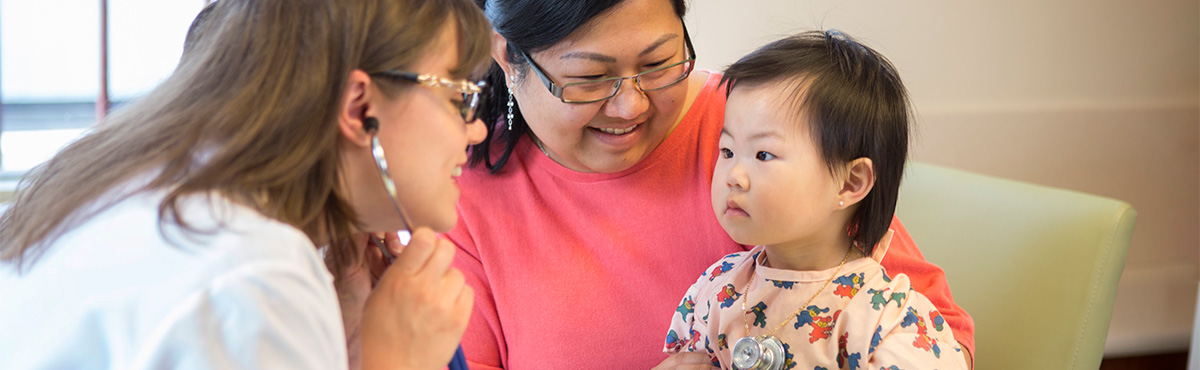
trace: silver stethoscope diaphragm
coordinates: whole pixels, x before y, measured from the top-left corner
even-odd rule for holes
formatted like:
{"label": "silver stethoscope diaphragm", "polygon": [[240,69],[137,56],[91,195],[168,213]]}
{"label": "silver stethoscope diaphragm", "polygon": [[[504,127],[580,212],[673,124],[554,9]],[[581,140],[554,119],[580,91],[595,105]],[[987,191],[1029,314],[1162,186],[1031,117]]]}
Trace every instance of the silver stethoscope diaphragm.
{"label": "silver stethoscope diaphragm", "polygon": [[750,337],[744,337],[738,340],[735,345],[732,352],[733,364],[736,369],[743,370],[778,370],[782,369],[786,358],[782,342],[772,336],[769,335],[762,338]]}

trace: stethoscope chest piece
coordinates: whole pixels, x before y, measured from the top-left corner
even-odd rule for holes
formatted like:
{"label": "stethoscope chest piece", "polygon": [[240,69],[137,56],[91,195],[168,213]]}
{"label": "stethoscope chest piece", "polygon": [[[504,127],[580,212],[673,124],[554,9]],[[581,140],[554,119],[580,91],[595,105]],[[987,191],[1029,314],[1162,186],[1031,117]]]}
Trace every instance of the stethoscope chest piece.
{"label": "stethoscope chest piece", "polygon": [[734,346],[732,353],[733,364],[736,369],[741,370],[778,370],[782,369],[785,359],[784,349],[781,341],[769,335],[762,338],[751,337],[749,336],[739,339]]}

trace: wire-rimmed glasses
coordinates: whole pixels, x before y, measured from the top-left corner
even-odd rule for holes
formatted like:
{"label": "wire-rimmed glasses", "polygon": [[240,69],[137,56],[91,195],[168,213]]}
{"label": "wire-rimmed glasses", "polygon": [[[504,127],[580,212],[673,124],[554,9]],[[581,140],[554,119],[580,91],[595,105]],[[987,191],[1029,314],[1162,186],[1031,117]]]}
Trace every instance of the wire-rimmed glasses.
{"label": "wire-rimmed glasses", "polygon": [[[631,76],[619,77],[612,77],[560,85],[553,82],[524,50],[516,49],[518,53],[528,61],[533,71],[543,83],[552,95],[560,99],[563,103],[582,104],[604,101],[611,98],[617,94],[623,81],[631,78],[642,93],[666,88],[686,79],[693,69],[696,56],[685,25],[682,30],[687,53],[689,57],[679,62],[645,71]],[[509,47],[515,48],[510,42]]]}
{"label": "wire-rimmed glasses", "polygon": [[450,89],[462,94],[462,101],[456,103],[464,122],[469,123],[473,121],[477,118],[477,113],[480,103],[483,90],[484,82],[473,82],[465,80],[453,80],[444,78],[429,74],[420,74],[408,72],[390,70],[380,72],[372,73],[372,75],[380,75],[416,83],[423,86]]}

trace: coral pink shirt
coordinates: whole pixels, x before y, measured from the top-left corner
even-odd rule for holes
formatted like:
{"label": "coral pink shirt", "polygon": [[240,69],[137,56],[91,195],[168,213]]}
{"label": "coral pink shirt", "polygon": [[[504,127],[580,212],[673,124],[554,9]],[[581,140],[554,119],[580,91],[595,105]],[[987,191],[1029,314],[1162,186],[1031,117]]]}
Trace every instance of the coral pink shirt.
{"label": "coral pink shirt", "polygon": [[[652,367],[667,357],[661,352],[663,336],[680,297],[707,266],[728,254],[750,249],[731,240],[719,225],[711,207],[710,186],[724,114],[725,96],[717,86],[721,75],[711,72],[705,85],[675,130],[649,155],[633,167],[617,173],[580,173],[562,166],[545,156],[528,140],[520,141],[502,172],[490,174],[482,167],[467,169],[458,182],[462,189],[458,224],[446,236],[460,247],[453,265],[462,270],[476,294],[474,312],[462,343],[472,369],[643,369]],[[894,221],[892,227],[897,233],[883,265],[889,270],[908,274],[916,288],[933,301],[964,345],[973,349],[973,324],[964,311],[953,303],[941,269],[925,261],[902,225]]]}

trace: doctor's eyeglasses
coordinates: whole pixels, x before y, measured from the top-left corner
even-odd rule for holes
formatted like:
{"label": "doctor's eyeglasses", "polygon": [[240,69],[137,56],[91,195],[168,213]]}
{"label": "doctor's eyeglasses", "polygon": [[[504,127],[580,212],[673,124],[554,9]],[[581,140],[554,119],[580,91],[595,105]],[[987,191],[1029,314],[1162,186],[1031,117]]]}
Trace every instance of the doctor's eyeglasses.
{"label": "doctor's eyeglasses", "polygon": [[480,104],[484,81],[472,82],[465,80],[452,80],[432,75],[398,71],[384,71],[370,74],[377,76],[383,76],[406,81],[429,87],[454,90],[462,95],[462,101],[455,101],[464,122],[469,123],[477,118],[477,111]]}

